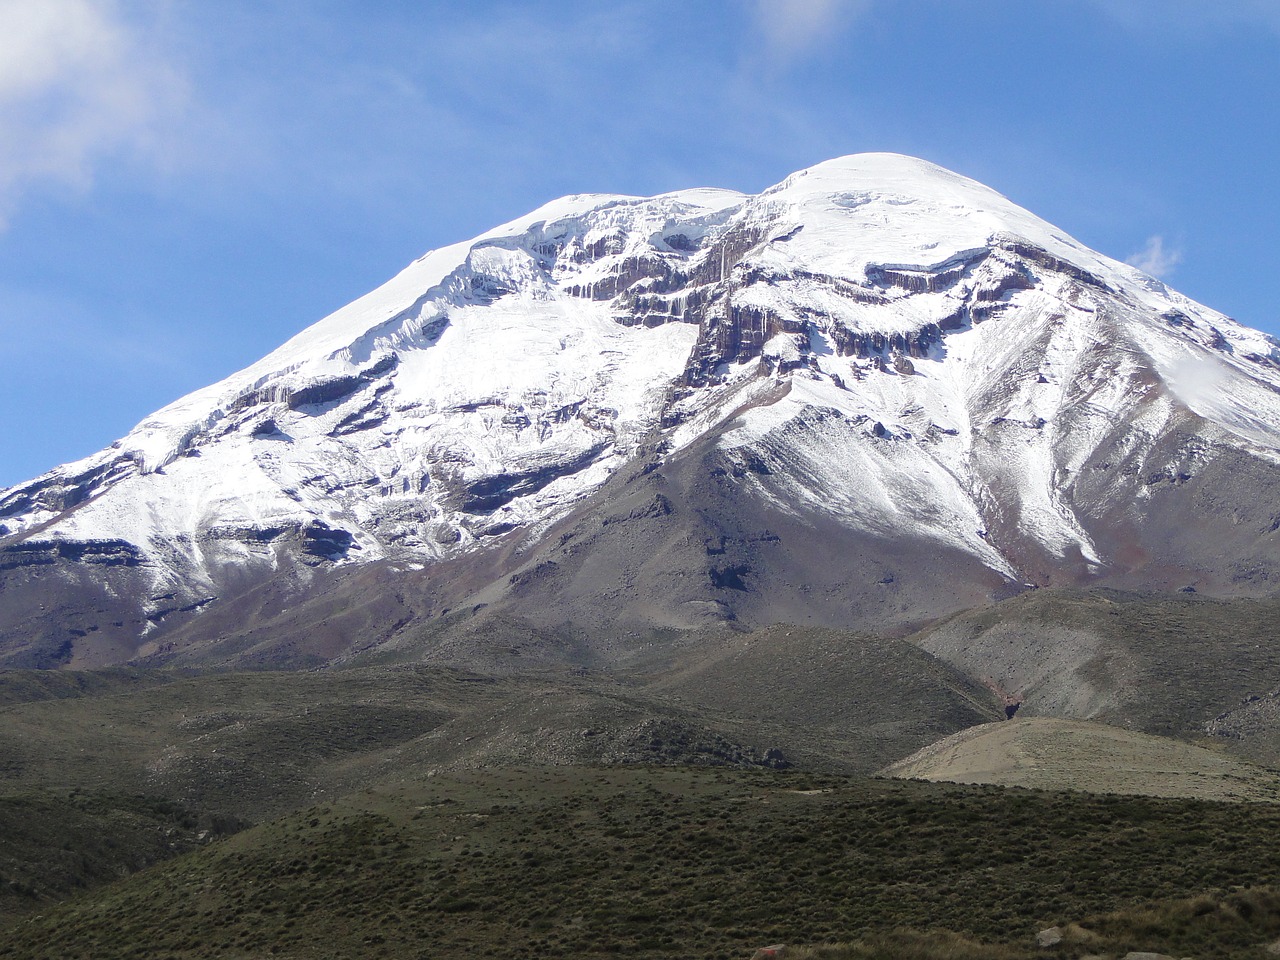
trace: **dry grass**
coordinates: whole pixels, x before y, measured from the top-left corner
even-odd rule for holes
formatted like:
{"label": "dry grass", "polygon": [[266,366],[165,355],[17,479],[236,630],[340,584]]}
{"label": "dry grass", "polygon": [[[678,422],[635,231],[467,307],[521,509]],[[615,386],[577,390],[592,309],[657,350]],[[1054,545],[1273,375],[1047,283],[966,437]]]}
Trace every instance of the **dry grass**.
{"label": "dry grass", "polygon": [[1034,954],[1023,948],[1002,944],[984,943],[947,931],[898,930],[872,935],[852,943],[826,945],[788,949],[779,960],[1026,960]]}

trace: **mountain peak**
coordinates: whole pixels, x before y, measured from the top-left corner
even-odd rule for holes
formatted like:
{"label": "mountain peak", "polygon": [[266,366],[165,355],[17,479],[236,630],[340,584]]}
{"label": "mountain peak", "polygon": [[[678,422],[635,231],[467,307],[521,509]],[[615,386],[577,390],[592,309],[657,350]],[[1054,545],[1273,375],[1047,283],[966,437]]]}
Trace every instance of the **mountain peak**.
{"label": "mountain peak", "polygon": [[0,617],[0,660],[42,603],[67,610],[62,641],[9,657],[77,662],[159,651],[166,637],[207,638],[239,621],[248,604],[307,603],[344,584],[414,581],[393,597],[422,596],[404,623],[480,608],[626,629],[794,619],[897,627],[1031,585],[1100,581],[1160,589],[1193,581],[1206,590],[1261,589],[1276,561],[1264,498],[1209,499],[1225,506],[1186,526],[1189,501],[1225,481],[1270,485],[1280,457],[1280,352],[1273,341],[1092,250],[987,187],[918,158],[864,153],[811,166],[754,197],[705,187],[647,198],[587,193],[561,198],[470,240],[429,252],[381,287],[307,329],[252,366],[159,410],[112,447],[0,495],[0,581],[13,602]]}
{"label": "mountain peak", "polygon": [[860,181],[875,187],[883,187],[898,183],[921,183],[931,181],[959,182],[987,189],[983,185],[943,167],[918,157],[892,152],[867,152],[832,158],[795,172],[785,180],[808,177]]}
{"label": "mountain peak", "polygon": [[923,159],[894,153],[862,153],[831,159],[796,172],[762,193],[762,198],[785,193],[798,199],[827,195],[857,195],[893,197],[903,200],[928,201],[979,210],[990,208],[995,211],[1021,210],[1009,200],[983,184]]}

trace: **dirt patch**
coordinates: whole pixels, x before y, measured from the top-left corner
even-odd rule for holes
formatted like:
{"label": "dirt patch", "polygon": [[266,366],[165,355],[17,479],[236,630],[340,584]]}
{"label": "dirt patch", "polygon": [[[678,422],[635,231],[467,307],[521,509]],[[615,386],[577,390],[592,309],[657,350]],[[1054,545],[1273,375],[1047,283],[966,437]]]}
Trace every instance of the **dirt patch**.
{"label": "dirt patch", "polygon": [[930,745],[885,769],[884,774],[898,778],[1110,793],[1236,801],[1280,801],[1280,772],[1186,743],[1091,722],[1046,718],[1030,718],[974,726]]}

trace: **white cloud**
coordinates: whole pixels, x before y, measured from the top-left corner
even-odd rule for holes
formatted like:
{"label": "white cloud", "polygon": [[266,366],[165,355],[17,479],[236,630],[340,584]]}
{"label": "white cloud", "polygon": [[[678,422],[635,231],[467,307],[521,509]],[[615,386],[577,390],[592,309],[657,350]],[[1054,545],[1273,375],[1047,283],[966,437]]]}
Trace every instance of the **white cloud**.
{"label": "white cloud", "polygon": [[828,40],[856,16],[866,11],[871,6],[871,0],[756,0],[756,15],[758,24],[775,56],[789,60],[810,50]]}
{"label": "white cloud", "polygon": [[1162,235],[1153,235],[1148,240],[1144,248],[1126,259],[1127,263],[1155,277],[1163,279],[1170,275],[1183,258],[1182,250],[1176,249],[1166,249]]}
{"label": "white cloud", "polygon": [[114,0],[0,0],[0,218],[8,211],[33,184],[54,182],[86,188],[92,181],[95,162],[114,152],[151,150],[157,123],[180,102],[182,85],[176,73],[164,63],[138,25],[131,23]]}

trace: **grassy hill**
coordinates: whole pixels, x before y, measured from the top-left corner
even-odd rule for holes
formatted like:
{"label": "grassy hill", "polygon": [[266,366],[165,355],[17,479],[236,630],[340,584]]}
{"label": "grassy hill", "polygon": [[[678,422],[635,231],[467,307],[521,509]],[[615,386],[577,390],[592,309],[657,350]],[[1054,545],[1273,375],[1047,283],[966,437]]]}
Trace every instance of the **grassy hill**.
{"label": "grassy hill", "polygon": [[291,672],[222,673],[188,676],[170,673],[49,674],[30,671],[0,673],[0,770],[9,788],[87,789],[163,796],[198,809],[257,820],[410,772],[504,765],[643,762],[741,766],[788,765],[837,772],[868,772],[959,729],[1000,715],[990,692],[905,641],[795,628],[775,628],[757,633],[720,636],[654,651],[652,659],[613,674],[551,668],[523,675],[481,674],[440,665],[408,664]]}
{"label": "grassy hill", "polygon": [[107,883],[216,840],[248,825],[244,821],[198,814],[177,803],[152,797],[116,795],[78,791],[67,793],[39,790],[0,797],[0,925],[62,900],[75,893]]}
{"label": "grassy hill", "polygon": [[[1176,955],[1255,956],[1274,916],[1268,891],[1280,881],[1280,805],[1123,797],[871,780],[867,775],[924,747],[1050,729],[1053,717],[1107,721],[996,750],[1023,768],[1004,783],[1108,789],[1135,775],[1137,792],[1157,792],[1152,772],[1233,788],[1194,796],[1272,797],[1275,777],[1229,756],[1280,759],[1280,602],[1038,590],[899,639],[793,626],[641,638],[598,669],[560,664],[536,636],[514,647],[510,632],[488,638],[489,672],[453,662],[447,645],[426,662],[349,664],[316,671],[193,674],[161,670],[0,674],[0,957],[387,956],[728,957],[771,943],[846,942],[842,956],[1025,956],[1037,930],[1057,923],[1072,932],[1055,955],[1113,954],[1124,941]],[[1016,722],[978,727],[1003,715],[999,689],[1026,697]],[[1049,757],[1070,776],[1063,782],[1024,777]],[[1105,777],[1095,763],[1102,743],[1119,758]]]}
{"label": "grassy hill", "polygon": [[[971,941],[1029,951],[1037,931],[1056,924],[1106,932],[1100,915],[1179,898],[1278,883],[1280,806],[1057,793],[732,770],[630,767],[476,771],[422,778],[397,787],[366,791],[270,822],[65,903],[0,932],[0,956],[19,958],[114,957],[572,957],[734,957],[769,943],[812,944],[894,934],[894,930],[947,931]],[[1179,954],[1195,935],[1151,924],[1122,931],[1144,948]],[[1089,937],[1074,933],[1075,940],[1048,955],[1078,956]],[[1216,957],[1256,956],[1221,940]],[[1243,934],[1255,952],[1266,925]]]}

